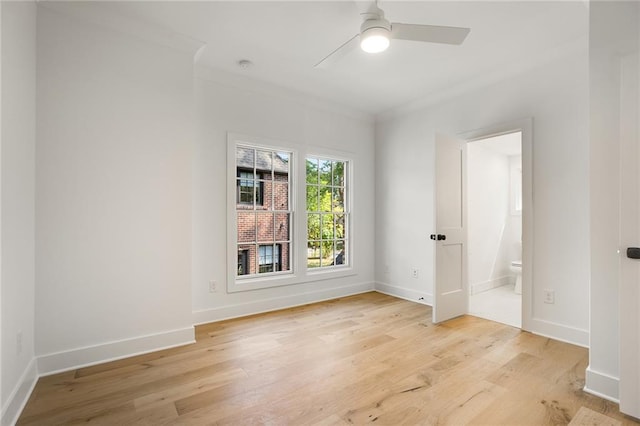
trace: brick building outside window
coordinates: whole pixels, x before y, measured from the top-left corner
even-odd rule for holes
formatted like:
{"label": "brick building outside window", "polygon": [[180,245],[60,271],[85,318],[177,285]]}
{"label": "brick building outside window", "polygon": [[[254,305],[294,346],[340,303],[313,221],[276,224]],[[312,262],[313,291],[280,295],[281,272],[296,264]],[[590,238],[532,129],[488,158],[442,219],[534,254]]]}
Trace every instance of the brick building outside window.
{"label": "brick building outside window", "polygon": [[237,277],[289,271],[291,263],[291,230],[290,185],[291,153],[249,146],[237,145],[236,150],[236,208],[237,230]]}

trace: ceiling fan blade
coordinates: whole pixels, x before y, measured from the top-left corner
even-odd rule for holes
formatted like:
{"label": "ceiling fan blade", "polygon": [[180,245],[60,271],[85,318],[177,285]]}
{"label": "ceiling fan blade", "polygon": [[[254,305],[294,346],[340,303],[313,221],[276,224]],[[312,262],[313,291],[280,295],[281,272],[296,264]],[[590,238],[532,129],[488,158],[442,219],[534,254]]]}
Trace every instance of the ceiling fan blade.
{"label": "ceiling fan blade", "polygon": [[357,34],[343,44],[328,55],[316,64],[315,63],[314,68],[326,68],[335,62],[339,60],[356,47],[358,46],[359,34]]}
{"label": "ceiling fan blade", "polygon": [[397,39],[448,44],[459,45],[463,42],[470,31],[470,28],[424,25],[396,23],[392,23],[392,38]]}

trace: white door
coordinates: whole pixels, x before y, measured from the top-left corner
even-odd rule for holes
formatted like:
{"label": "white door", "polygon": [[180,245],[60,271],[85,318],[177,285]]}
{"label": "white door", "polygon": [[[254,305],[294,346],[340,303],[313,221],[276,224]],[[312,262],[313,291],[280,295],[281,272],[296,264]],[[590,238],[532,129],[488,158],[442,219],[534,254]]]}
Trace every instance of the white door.
{"label": "white door", "polygon": [[467,264],[466,231],[464,226],[466,221],[464,201],[466,197],[464,184],[465,156],[466,143],[441,134],[436,134],[436,233],[431,236],[436,247],[435,252],[435,276],[433,314],[433,322],[438,323],[462,315],[466,314],[468,306],[468,296],[466,270]]}
{"label": "white door", "polygon": [[620,404],[620,411],[640,419],[640,259],[630,259],[627,255],[627,247],[640,247],[640,131],[638,127],[640,122],[640,68],[637,54],[623,58],[622,63],[621,83],[620,170],[621,184],[620,193],[621,200],[620,211],[620,310],[620,380],[619,384]]}

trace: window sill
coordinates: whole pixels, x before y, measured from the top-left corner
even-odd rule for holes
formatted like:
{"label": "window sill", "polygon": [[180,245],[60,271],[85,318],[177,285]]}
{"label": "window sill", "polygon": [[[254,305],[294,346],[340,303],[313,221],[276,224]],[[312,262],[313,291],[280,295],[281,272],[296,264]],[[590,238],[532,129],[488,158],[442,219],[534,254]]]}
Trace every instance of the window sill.
{"label": "window sill", "polygon": [[305,274],[279,274],[252,278],[238,279],[234,277],[229,283],[227,287],[227,292],[232,293],[264,289],[283,286],[306,284],[316,282],[358,275],[352,266],[337,268],[329,271],[325,270],[307,270]]}

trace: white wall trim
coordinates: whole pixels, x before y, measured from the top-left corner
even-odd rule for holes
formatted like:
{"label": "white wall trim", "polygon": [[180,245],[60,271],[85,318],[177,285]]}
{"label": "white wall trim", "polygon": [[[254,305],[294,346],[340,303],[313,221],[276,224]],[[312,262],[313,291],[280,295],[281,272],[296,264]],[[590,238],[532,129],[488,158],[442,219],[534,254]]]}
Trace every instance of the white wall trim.
{"label": "white wall trim", "polygon": [[181,329],[171,330],[159,333],[141,336],[134,338],[121,340],[65,351],[43,355],[37,357],[39,375],[45,376],[61,372],[89,366],[174,347],[195,343],[195,331],[193,325]]}
{"label": "white wall trim", "polygon": [[424,304],[429,306],[433,306],[433,295],[431,294],[417,291],[403,287],[377,282],[375,284],[375,291],[380,293],[410,301]]}
{"label": "white wall trim", "polygon": [[581,329],[562,324],[536,318],[532,318],[530,323],[531,327],[528,331],[541,336],[583,347],[589,348],[589,330]]}
{"label": "white wall trim", "polygon": [[489,280],[475,283],[471,284],[470,289],[470,294],[473,295],[496,288],[514,283],[514,277],[508,275]]}
{"label": "white wall trim", "polygon": [[279,310],[307,304],[320,302],[353,295],[374,291],[374,284],[367,282],[303,293],[295,295],[272,298],[203,310],[193,311],[193,321],[194,325],[203,324],[240,317]]}
{"label": "white wall trim", "polygon": [[36,358],[33,358],[21,376],[16,386],[9,396],[6,403],[2,408],[2,413],[0,423],[2,425],[14,425],[17,421],[25,406],[37,382],[39,376],[38,375]]}
{"label": "white wall trim", "polygon": [[586,379],[584,389],[585,392],[619,404],[619,379],[608,374],[592,370],[590,365],[586,370]]}

